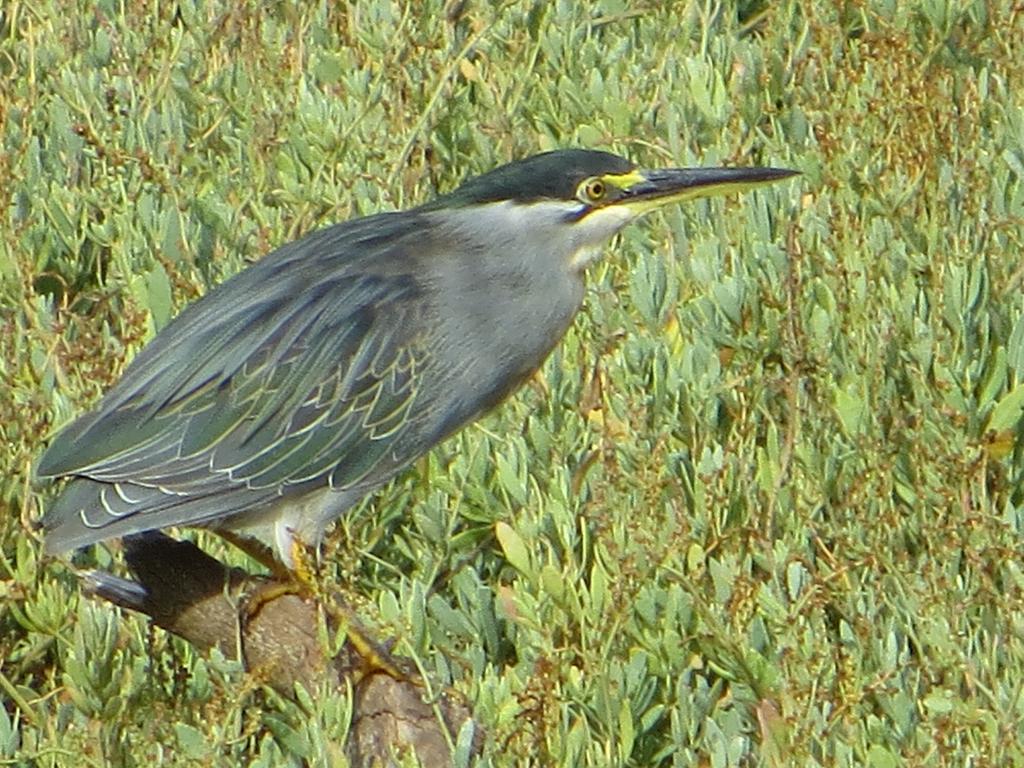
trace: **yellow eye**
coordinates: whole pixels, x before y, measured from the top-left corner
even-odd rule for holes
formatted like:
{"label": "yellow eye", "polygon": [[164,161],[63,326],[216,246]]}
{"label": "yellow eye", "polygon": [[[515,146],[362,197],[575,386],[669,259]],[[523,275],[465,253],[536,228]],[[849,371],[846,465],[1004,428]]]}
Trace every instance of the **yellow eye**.
{"label": "yellow eye", "polygon": [[581,201],[589,203],[596,203],[602,200],[607,194],[607,187],[604,181],[599,178],[592,178],[583,182],[580,187],[579,194]]}

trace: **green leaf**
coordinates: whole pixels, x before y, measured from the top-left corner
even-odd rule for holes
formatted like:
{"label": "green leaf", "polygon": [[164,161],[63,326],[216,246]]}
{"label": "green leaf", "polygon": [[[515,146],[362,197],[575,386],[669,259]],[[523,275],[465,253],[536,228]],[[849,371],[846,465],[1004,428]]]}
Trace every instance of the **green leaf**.
{"label": "green leaf", "polygon": [[871,746],[868,751],[867,760],[867,764],[873,768],[898,768],[901,764],[899,758],[888,749],[878,744]]}
{"label": "green leaf", "polygon": [[290,753],[301,758],[309,758],[312,752],[308,738],[284,719],[281,715],[273,714],[266,714],[263,719],[265,725],[279,743]]}
{"label": "green leaf", "polygon": [[565,596],[565,583],[562,574],[555,567],[550,564],[545,564],[540,571],[540,579],[543,590],[553,598],[558,603],[562,603]]}
{"label": "green leaf", "polygon": [[1001,432],[1015,428],[1024,413],[1024,383],[1013,388],[1000,399],[993,410],[988,422],[987,431]]}
{"label": "green leaf", "polygon": [[195,760],[202,760],[208,757],[210,750],[203,732],[186,723],[175,723],[174,728],[179,750],[184,758]]}
{"label": "green leaf", "polygon": [[864,397],[855,383],[849,383],[842,387],[837,387],[834,391],[835,408],[845,434],[852,436],[861,433],[865,426],[866,408]]}
{"label": "green leaf", "polygon": [[948,714],[953,711],[953,701],[947,691],[939,691],[926,697],[923,702],[926,709],[933,715],[943,715]]}
{"label": "green leaf", "polygon": [[154,329],[156,333],[168,323],[172,315],[172,294],[169,279],[162,265],[156,264],[147,274],[146,278],[147,298],[147,303],[153,319]]}
{"label": "green leaf", "polygon": [[624,762],[628,760],[632,752],[635,739],[635,733],[632,709],[628,698],[624,698],[620,705],[618,717],[619,733],[619,737],[618,750],[620,759]]}
{"label": "green leaf", "polygon": [[505,522],[499,521],[495,528],[495,533],[507,561],[518,571],[523,575],[532,580],[534,576],[534,572],[527,547],[517,532]]}

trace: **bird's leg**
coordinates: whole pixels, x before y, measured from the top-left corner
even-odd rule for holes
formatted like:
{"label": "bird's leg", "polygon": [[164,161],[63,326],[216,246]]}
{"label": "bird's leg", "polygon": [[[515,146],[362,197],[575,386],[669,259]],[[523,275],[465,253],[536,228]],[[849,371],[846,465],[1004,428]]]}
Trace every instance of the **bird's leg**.
{"label": "bird's leg", "polygon": [[315,597],[336,625],[344,630],[348,641],[364,663],[363,675],[381,671],[397,680],[410,681],[409,675],[388,650],[372,638],[369,631],[336,591],[329,593],[324,590],[318,572],[315,553],[295,536],[291,542],[291,556],[294,578],[297,583]]}
{"label": "bird's leg", "polygon": [[228,530],[218,530],[216,534],[266,568],[270,573],[270,578],[262,580],[245,598],[241,611],[241,620],[244,625],[248,625],[266,605],[285,595],[294,595],[300,598],[316,596],[275,556],[273,549],[257,539],[238,535]]}
{"label": "bird's leg", "polygon": [[319,598],[324,597],[320,585],[316,553],[299,538],[293,535],[290,540],[291,573],[295,581],[309,590],[311,594]]}
{"label": "bird's leg", "polygon": [[229,530],[219,529],[215,531],[218,536],[246,554],[251,558],[268,569],[272,578],[278,581],[285,582],[294,581],[294,576],[289,570],[276,556],[272,548],[255,538],[238,535]]}
{"label": "bird's leg", "polygon": [[322,606],[336,626],[344,630],[348,641],[364,663],[363,675],[381,671],[398,680],[410,680],[409,675],[387,649],[372,639],[371,635],[352,610],[336,592],[329,594],[322,588],[315,552],[295,535],[290,540],[291,569],[287,568],[275,555],[272,549],[256,539],[238,536],[229,531],[218,531],[219,535],[269,569],[273,580],[263,585],[249,596],[244,608],[244,621],[248,622],[257,615],[264,606],[276,599],[289,594],[302,598],[310,598]]}

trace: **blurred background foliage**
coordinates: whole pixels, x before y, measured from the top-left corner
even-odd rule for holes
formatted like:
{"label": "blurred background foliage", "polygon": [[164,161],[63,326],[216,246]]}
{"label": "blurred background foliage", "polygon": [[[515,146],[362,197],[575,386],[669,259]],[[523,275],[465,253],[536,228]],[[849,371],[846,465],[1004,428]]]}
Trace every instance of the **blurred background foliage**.
{"label": "blurred background foliage", "polygon": [[[593,271],[586,309],[536,381],[480,424],[453,439],[339,524],[324,548],[327,573],[361,599],[362,612],[437,682],[462,692],[486,732],[482,765],[777,766],[1024,765],[1024,574],[1018,558],[1024,509],[1021,413],[1024,406],[1024,7],[1009,0],[850,0],[846,2],[444,2],[72,2],[7,0],[0,9],[0,661],[0,765],[339,765],[351,702],[319,691],[285,702],[220,656],[205,657],[135,617],[81,596],[77,572],[92,567],[119,569],[116,542],[66,559],[44,558],[32,525],[54,490],[32,485],[31,464],[53,432],[96,400],[144,343],[183,305],[274,247],[311,229],[361,214],[413,205],[509,159],[565,145],[613,149],[645,165],[770,163],[802,170],[802,179],[747,197],[674,208],[628,230]],[[234,563],[254,567],[215,538],[199,535],[204,548]]]}

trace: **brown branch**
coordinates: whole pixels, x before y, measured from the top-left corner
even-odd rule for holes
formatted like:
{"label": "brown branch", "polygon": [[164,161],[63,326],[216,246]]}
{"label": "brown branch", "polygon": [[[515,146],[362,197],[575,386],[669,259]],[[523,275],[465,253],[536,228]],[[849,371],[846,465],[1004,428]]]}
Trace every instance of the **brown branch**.
{"label": "brown branch", "polygon": [[[342,689],[351,681],[354,688],[354,714],[346,751],[353,766],[397,766],[396,756],[413,751],[423,765],[449,765],[454,734],[471,718],[466,707],[445,693],[435,704],[425,701],[426,693],[421,681],[411,675],[400,680],[380,671],[366,672],[362,660],[348,642],[337,656],[328,659],[318,638],[319,607],[314,600],[285,591],[275,595],[274,581],[229,568],[188,541],[177,541],[156,531],[125,538],[125,558],[135,582],[97,571],[87,576],[88,591],[121,607],[146,614],[153,622],[205,651],[216,647],[227,657],[241,660],[247,669],[285,696],[293,696],[297,682],[312,692],[326,682],[333,688]],[[258,611],[246,610],[254,595],[258,595]]]}

